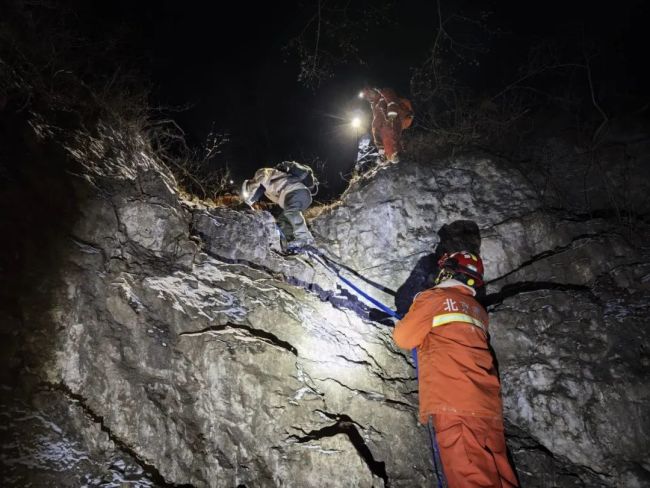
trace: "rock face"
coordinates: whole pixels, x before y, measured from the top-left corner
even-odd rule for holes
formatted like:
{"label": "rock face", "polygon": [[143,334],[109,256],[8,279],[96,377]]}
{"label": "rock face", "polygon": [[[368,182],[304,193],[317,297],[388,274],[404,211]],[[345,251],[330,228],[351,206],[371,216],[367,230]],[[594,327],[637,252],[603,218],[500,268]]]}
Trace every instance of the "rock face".
{"label": "rock face", "polygon": [[[150,157],[146,145],[103,127],[97,137],[77,131],[71,139],[87,143],[67,145],[51,156],[60,166],[50,193],[73,204],[66,210],[58,208],[46,254],[25,246],[34,239],[26,227],[19,247],[29,252],[23,261],[14,264],[15,277],[26,292],[8,307],[2,332],[13,339],[6,362],[12,373],[5,378],[2,396],[5,442],[1,457],[3,486],[47,485],[68,486],[316,486],[425,486],[433,483],[425,431],[416,423],[416,390],[408,355],[393,346],[390,327],[368,320],[367,309],[338,291],[335,275],[326,267],[305,257],[284,258],[276,252],[277,242],[270,214],[194,207],[181,201],[165,168]],[[48,131],[25,131],[24,137],[50,155]],[[27,181],[43,177],[38,168],[26,164],[33,155],[26,155],[18,176]],[[103,154],[111,143],[117,158]],[[28,282],[39,284],[29,292]],[[8,303],[13,294],[3,293]]]}
{"label": "rock face", "polygon": [[[480,251],[486,265],[487,295],[482,299],[490,306],[492,342],[499,364],[510,444],[523,486],[646,486],[650,481],[650,389],[647,384],[650,305],[648,227],[640,221],[631,234],[617,219],[591,218],[545,207],[527,178],[509,163],[477,153],[424,165],[401,164],[354,183],[339,205],[318,217],[312,224],[331,253],[368,277],[396,291],[395,298],[367,287],[367,291],[382,300],[409,301],[415,292],[426,287],[427,276],[435,272],[434,257],[459,246],[478,252],[477,235],[481,238]],[[646,180],[635,181],[634,194],[648,189]]]}
{"label": "rock face", "polygon": [[[62,131],[32,114],[2,124],[2,145],[20,164],[8,166],[9,182],[3,188],[3,208],[12,210],[2,227],[7,236],[1,271],[14,286],[2,289],[2,446],[0,465],[3,486],[159,486],[257,487],[432,486],[435,482],[426,432],[416,421],[417,389],[409,354],[392,345],[390,325],[340,281],[331,268],[312,256],[281,257],[272,218],[267,213],[203,207],[182,201],[169,174],[138,136],[106,122],[90,133],[75,124]],[[510,445],[523,486],[646,486],[650,481],[650,388],[647,384],[650,259],[644,225],[635,228],[639,239],[631,240],[615,219],[591,218],[545,207],[526,177],[506,161],[475,153],[425,165],[403,163],[354,182],[337,205],[323,209],[310,223],[323,250],[355,284],[381,301],[404,309],[435,271],[433,256],[461,246],[483,253],[489,284],[483,300],[490,306],[492,341],[499,362]]]}

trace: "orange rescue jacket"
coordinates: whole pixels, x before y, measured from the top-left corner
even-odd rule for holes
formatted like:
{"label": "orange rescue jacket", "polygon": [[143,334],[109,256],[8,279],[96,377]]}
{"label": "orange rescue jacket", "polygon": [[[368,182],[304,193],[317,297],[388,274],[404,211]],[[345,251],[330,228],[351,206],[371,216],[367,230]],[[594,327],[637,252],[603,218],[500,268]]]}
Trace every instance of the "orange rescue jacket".
{"label": "orange rescue jacket", "polygon": [[365,96],[371,104],[373,119],[372,127],[377,131],[386,126],[395,129],[392,119],[390,115],[394,114],[397,118],[398,123],[398,128],[403,130],[409,128],[412,124],[414,116],[411,102],[407,99],[398,97],[394,90],[390,88],[376,89],[377,88],[364,90]]}
{"label": "orange rescue jacket", "polygon": [[420,421],[426,424],[429,416],[444,413],[478,417],[501,418],[502,410],[499,381],[488,341],[488,316],[486,310],[473,298],[473,290],[458,281],[449,280],[417,295],[407,314],[395,327],[393,337],[398,346],[407,349],[417,348],[419,375],[419,401]]}

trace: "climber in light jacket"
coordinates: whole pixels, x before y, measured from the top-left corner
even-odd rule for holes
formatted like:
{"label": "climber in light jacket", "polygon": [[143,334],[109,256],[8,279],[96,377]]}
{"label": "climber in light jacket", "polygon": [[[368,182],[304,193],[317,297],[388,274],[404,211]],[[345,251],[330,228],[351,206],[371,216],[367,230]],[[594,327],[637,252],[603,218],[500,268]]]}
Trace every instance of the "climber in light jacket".
{"label": "climber in light jacket", "polygon": [[438,263],[440,270],[434,287],[417,295],[407,314],[395,327],[393,337],[398,346],[407,349],[417,348],[419,375],[419,414],[421,423],[428,424],[433,446],[438,445],[444,475],[450,488],[497,487],[509,488],[518,486],[517,478],[508,460],[504,432],[499,378],[488,342],[488,314],[474,298],[477,289],[483,285],[483,264],[479,256],[463,251],[443,256]]}
{"label": "climber in light jacket", "polygon": [[262,168],[257,171],[252,179],[244,181],[242,188],[242,197],[247,204],[251,205],[257,201],[264,195],[270,200],[284,209],[277,222],[280,229],[286,241],[286,249],[290,251],[313,245],[314,239],[307,226],[302,212],[312,204],[312,194],[307,182],[300,175],[296,176],[288,171],[284,171],[280,168],[287,169],[287,164],[296,164],[310,170],[309,168],[294,162],[287,162],[272,168]]}
{"label": "climber in light jacket", "polygon": [[376,147],[383,151],[385,160],[391,163],[395,163],[399,161],[398,153],[402,150],[401,137],[402,131],[411,126],[413,119],[412,105],[408,99],[398,97],[394,90],[387,88],[380,89],[376,88],[364,88],[359,95],[362,99],[367,100],[370,104],[372,112],[372,134]]}

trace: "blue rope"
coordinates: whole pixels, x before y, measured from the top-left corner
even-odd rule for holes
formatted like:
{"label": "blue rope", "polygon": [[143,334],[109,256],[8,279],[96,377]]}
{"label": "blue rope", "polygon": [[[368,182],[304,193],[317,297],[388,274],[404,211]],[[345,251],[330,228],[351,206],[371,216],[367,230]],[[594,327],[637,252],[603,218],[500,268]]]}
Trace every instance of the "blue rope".
{"label": "blue rope", "polygon": [[[335,272],[337,276],[343,283],[351,288],[357,293],[390,316],[391,316],[401,321],[402,316],[390,308],[366,293],[347,279],[341,275],[340,268],[334,264],[328,265],[332,261],[325,256],[309,252],[310,254],[325,267]],[[432,424],[429,429],[431,444],[433,451],[433,460],[436,473],[437,482],[439,488],[443,488],[442,480],[445,474],[440,472],[438,468],[437,458],[439,458],[439,449],[435,433]],[[411,351],[416,373],[416,379],[419,375],[417,349],[415,348]]]}
{"label": "blue rope", "polygon": [[442,480],[444,477],[444,473],[441,466],[440,470],[437,463],[439,458],[442,465],[442,461],[439,455],[439,449],[436,436],[435,429],[433,424],[433,420],[430,416],[428,424],[428,429],[431,445],[433,452],[433,462],[437,480],[438,488],[443,488]]}
{"label": "blue rope", "polygon": [[313,257],[327,268],[335,272],[338,278],[345,284],[351,288],[357,293],[387,314],[399,320],[402,318],[398,313],[366,293],[350,281],[341,275],[340,268],[334,265],[330,259],[323,255],[319,255],[312,252],[309,252]]}
{"label": "blue rope", "polygon": [[351,288],[359,294],[364,298],[372,303],[380,309],[389,315],[399,320],[403,317],[396,313],[398,312],[391,309],[377,300],[367,294],[351,282],[345,278],[337,271],[337,275],[342,282]]}
{"label": "blue rope", "polygon": [[[337,275],[341,281],[350,287],[362,296],[375,305],[380,309],[391,316],[401,321],[402,316],[377,300],[367,294],[353,284],[348,280],[342,276],[337,271]],[[416,372],[416,377],[417,379],[419,371],[418,366],[417,348],[412,348],[411,353],[415,368]]]}
{"label": "blue rope", "polygon": [[[311,253],[313,257],[327,268],[335,272],[338,278],[345,284],[351,288],[357,293],[387,314],[399,320],[401,320],[403,316],[369,295],[355,285],[350,281],[341,275],[340,268],[326,264],[332,262],[327,257]],[[414,347],[411,352],[416,372],[416,379],[418,376],[418,364],[417,351]]]}

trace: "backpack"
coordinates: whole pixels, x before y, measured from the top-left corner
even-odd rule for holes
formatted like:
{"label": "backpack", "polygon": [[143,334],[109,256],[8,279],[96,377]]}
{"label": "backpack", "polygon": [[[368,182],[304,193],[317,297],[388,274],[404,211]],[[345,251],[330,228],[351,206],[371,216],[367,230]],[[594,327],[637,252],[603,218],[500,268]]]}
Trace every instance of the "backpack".
{"label": "backpack", "polygon": [[294,177],[312,191],[318,184],[318,181],[313,172],[313,171],[309,166],[301,164],[295,161],[285,161],[276,165],[275,169],[282,171]]}

